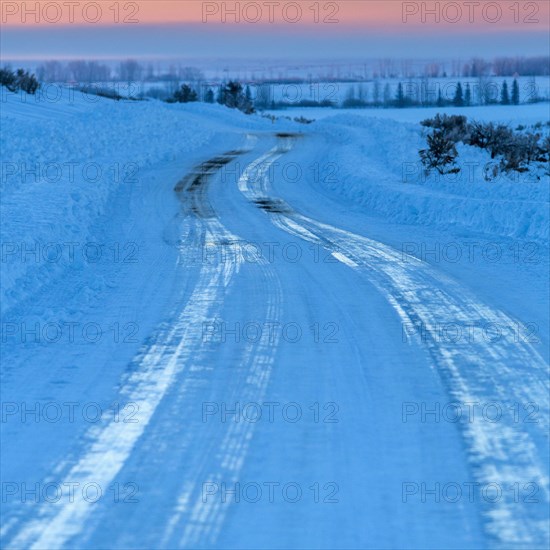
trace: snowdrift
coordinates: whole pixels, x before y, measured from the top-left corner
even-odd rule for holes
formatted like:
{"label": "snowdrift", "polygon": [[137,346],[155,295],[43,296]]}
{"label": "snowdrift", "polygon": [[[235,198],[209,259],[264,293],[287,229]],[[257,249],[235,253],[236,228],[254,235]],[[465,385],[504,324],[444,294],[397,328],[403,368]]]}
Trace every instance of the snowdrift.
{"label": "snowdrift", "polygon": [[[462,171],[458,174],[441,176],[433,175],[426,177],[420,163],[418,151],[426,146],[420,125],[387,119],[367,118],[351,115],[339,115],[319,121],[311,126],[327,137],[327,142],[337,140],[338,147],[327,147],[323,152],[323,161],[337,164],[339,178],[320,182],[324,189],[341,196],[344,200],[360,205],[373,214],[378,214],[398,223],[419,224],[441,228],[458,227],[485,234],[543,241],[548,238],[549,216],[548,202],[549,178],[541,174],[527,173],[510,176],[500,176],[495,180],[487,182],[485,174],[495,162],[486,152],[467,146],[459,146],[458,163]],[[542,106],[540,120],[544,123],[546,109]]]}

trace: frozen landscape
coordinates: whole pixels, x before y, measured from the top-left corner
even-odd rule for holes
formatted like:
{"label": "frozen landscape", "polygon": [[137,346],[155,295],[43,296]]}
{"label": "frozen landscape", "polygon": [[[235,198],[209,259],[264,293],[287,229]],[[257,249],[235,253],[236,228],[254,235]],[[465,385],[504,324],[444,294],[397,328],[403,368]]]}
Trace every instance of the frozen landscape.
{"label": "frozen landscape", "polygon": [[6,548],[467,548],[542,549],[548,546],[548,188],[549,176],[539,170],[487,180],[490,153],[459,143],[460,173],[425,177],[417,152],[425,146],[426,130],[419,122],[438,112],[547,128],[549,104],[437,109],[327,111],[301,110],[313,123],[245,114],[217,104],[88,100],[65,89],[57,100],[25,101],[22,94],[4,93],[2,108],[2,546]]}
{"label": "frozen landscape", "polygon": [[271,1],[193,0],[1,0],[0,9],[0,549],[11,550],[547,550],[550,546],[550,43],[550,3],[542,0],[454,1],[323,0]]}

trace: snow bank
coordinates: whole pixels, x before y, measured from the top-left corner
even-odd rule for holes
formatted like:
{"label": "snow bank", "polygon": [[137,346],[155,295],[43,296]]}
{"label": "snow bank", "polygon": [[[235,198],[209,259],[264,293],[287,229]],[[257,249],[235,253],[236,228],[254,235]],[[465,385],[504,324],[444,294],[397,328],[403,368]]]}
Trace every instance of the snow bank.
{"label": "snow bank", "polygon": [[388,119],[366,118],[349,113],[315,122],[311,127],[326,136],[326,143],[337,141],[337,147],[327,147],[322,153],[324,163],[331,162],[338,166],[338,178],[321,182],[325,189],[365,208],[372,214],[379,214],[394,222],[435,226],[442,228],[457,226],[487,234],[545,241],[548,237],[549,217],[548,201],[549,179],[546,175],[539,180],[532,174],[523,174],[513,178],[502,176],[494,181],[485,181],[485,171],[494,163],[486,152],[464,145],[458,147],[461,172],[455,175],[425,177],[419,160],[418,151],[426,146],[422,127],[417,124],[403,123]]}
{"label": "snow bank", "polygon": [[[272,130],[274,126],[269,120],[245,115],[218,105],[193,104],[185,105],[170,105],[159,102],[113,101],[105,98],[89,97],[66,89],[63,96],[53,100],[3,92],[1,107],[1,132],[2,168],[0,186],[2,194],[2,285],[0,297],[4,311],[30,292],[68,267],[83,268],[83,247],[88,243],[105,242],[102,217],[117,197],[126,196],[141,186],[155,185],[155,167],[182,162],[181,177],[194,152],[216,142],[217,148],[235,148],[242,140],[243,130]],[[71,245],[77,254],[71,255]]]}

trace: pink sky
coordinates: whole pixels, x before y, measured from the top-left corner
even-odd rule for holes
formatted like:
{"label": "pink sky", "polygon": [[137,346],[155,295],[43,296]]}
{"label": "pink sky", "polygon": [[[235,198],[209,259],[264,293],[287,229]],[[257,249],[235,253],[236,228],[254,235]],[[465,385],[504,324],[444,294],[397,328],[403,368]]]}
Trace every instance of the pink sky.
{"label": "pink sky", "polygon": [[44,0],[18,1],[2,0],[1,23],[10,26],[83,24],[88,25],[183,23],[235,23],[236,17],[234,10],[238,6],[238,19],[241,24],[267,23],[277,25],[295,24],[297,28],[301,25],[338,26],[346,27],[350,25],[392,32],[403,32],[414,27],[427,29],[446,27],[449,31],[470,28],[488,31],[538,31],[548,29],[550,17],[550,3],[546,1],[506,1],[490,2],[486,0],[470,1],[436,1],[419,2],[395,0],[347,0],[329,1],[299,0],[295,1],[275,0],[246,1],[156,0],[121,1],[115,0]]}
{"label": "pink sky", "polygon": [[[546,1],[471,0],[463,1],[340,0],[336,2],[320,0],[201,1],[197,0],[39,0],[21,1],[1,0],[0,52],[3,59],[19,59],[89,57],[93,58],[182,56],[190,58],[209,57],[248,58],[252,57],[307,58],[395,57],[422,58],[516,55],[549,55],[550,2]],[[237,5],[239,24],[235,24]]]}

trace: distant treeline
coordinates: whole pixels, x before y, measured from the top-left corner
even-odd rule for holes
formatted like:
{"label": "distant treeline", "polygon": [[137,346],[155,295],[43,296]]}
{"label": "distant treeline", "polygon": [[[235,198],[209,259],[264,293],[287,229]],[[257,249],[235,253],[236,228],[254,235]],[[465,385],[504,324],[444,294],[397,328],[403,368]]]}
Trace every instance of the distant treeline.
{"label": "distant treeline", "polygon": [[[243,83],[233,80],[219,84],[210,84],[200,80],[201,75],[193,70],[189,70],[187,82],[166,82],[164,86],[132,86],[118,83],[78,84],[74,88],[83,92],[117,100],[126,99],[157,99],[173,103],[201,102],[217,103],[240,110],[248,114],[258,110],[277,110],[295,107],[359,108],[371,107],[382,108],[437,107],[462,107],[486,105],[515,105],[549,100],[548,89],[541,98],[534,76],[522,81],[521,90],[517,77],[508,82],[505,78],[497,82],[489,77],[482,77],[464,82],[445,79],[432,79],[425,77],[415,80],[385,82],[379,79],[367,83],[363,82],[300,84]],[[24,91],[33,95],[40,87],[40,83],[34,75],[22,69],[12,70],[6,67],[0,70],[0,84],[11,91]],[[45,83],[45,88],[57,84]]]}
{"label": "distant treeline", "polygon": [[[369,107],[384,108],[433,107],[445,107],[449,106],[462,107],[485,105],[515,105],[547,101],[549,97],[540,97],[534,79],[523,83],[521,94],[519,81],[514,78],[510,83],[505,80],[497,83],[489,79],[479,79],[471,83],[453,82],[442,85],[423,79],[418,82],[410,81],[382,85],[381,80],[370,83],[368,90],[365,83],[345,84],[348,93],[339,98],[335,90],[323,94],[319,89],[315,89],[311,97],[301,97],[312,93],[308,86],[289,85],[289,89],[271,84],[245,85],[234,81],[218,86],[214,86],[202,83],[197,84],[185,83],[168,96],[166,91],[159,88],[151,88],[142,95],[172,102],[202,101],[208,103],[218,102],[232,107],[235,101],[227,101],[227,97],[231,98],[234,93],[227,91],[239,87],[238,95],[247,107],[241,110],[251,113],[251,107],[260,110],[278,110],[296,107],[361,108]],[[280,92],[275,100],[277,88]]]}
{"label": "distant treeline", "polygon": [[527,84],[522,102],[518,80],[514,78],[510,86],[505,79],[501,84],[497,84],[489,79],[479,81],[472,85],[468,82],[464,84],[459,81],[449,86],[433,88],[427,81],[398,83],[396,92],[392,95],[390,87],[387,83],[381,93],[379,83],[375,82],[371,100],[367,100],[362,95],[360,87],[357,94],[352,86],[341,105],[345,108],[366,107],[395,107],[399,108],[414,107],[444,107],[448,106],[463,107],[478,105],[518,105],[522,103],[535,103],[546,99],[539,97],[537,88],[534,81]]}
{"label": "distant treeline", "polygon": [[[350,81],[395,78],[418,78],[423,77],[436,78],[440,77],[459,78],[531,76],[548,76],[550,72],[550,56],[538,56],[536,57],[500,57],[490,60],[475,57],[467,61],[454,60],[447,62],[422,62],[410,60],[382,59],[378,61],[361,64],[344,64],[318,72],[315,80],[332,81]],[[107,63],[91,60],[75,60],[66,62],[50,61],[40,64],[35,71],[38,79],[42,82],[67,82],[72,81],[84,83],[116,81],[121,82],[147,82],[178,81],[197,82],[207,80],[200,69],[172,62],[167,66],[160,63],[143,63],[131,58],[117,63]],[[275,79],[270,70],[251,70],[248,81],[269,83],[306,82],[308,78],[291,77],[290,70],[280,69]],[[311,70],[306,68],[304,74],[311,74]]]}

